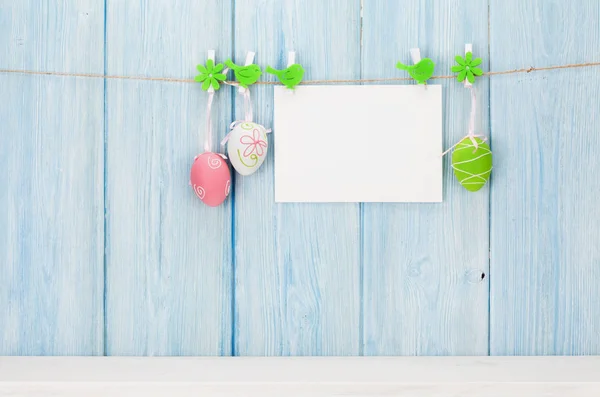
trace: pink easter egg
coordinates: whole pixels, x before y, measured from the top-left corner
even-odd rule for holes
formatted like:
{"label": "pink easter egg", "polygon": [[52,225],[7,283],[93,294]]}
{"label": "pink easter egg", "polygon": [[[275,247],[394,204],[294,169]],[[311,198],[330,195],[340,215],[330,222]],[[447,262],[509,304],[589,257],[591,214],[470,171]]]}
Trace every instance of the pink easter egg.
{"label": "pink easter egg", "polygon": [[231,186],[231,177],[229,168],[223,157],[218,154],[210,152],[207,152],[197,155],[192,166],[190,178],[192,188],[197,196],[206,204],[210,206],[215,207],[223,203],[230,192]]}

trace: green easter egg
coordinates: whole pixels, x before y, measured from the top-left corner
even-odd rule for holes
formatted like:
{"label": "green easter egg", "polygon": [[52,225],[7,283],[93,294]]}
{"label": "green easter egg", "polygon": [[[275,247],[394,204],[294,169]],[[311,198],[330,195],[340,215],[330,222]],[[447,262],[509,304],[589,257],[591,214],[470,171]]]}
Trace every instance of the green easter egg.
{"label": "green easter egg", "polygon": [[492,168],[492,154],[489,145],[479,138],[474,138],[479,145],[476,149],[470,138],[465,138],[455,148],[452,155],[452,166],[455,175],[461,185],[466,189],[470,191],[477,191],[483,187],[489,179]]}

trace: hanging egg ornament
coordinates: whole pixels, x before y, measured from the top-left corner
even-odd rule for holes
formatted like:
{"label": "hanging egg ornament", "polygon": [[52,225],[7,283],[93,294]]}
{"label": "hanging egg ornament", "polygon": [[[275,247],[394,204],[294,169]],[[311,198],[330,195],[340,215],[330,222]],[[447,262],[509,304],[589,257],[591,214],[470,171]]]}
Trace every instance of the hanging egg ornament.
{"label": "hanging egg ornament", "polygon": [[210,152],[206,152],[196,156],[192,166],[190,178],[191,185],[196,195],[208,206],[215,207],[223,203],[229,194],[231,187],[231,176],[229,168],[223,157],[216,153]]}
{"label": "hanging egg ornament", "polygon": [[262,164],[267,156],[268,146],[267,131],[264,126],[251,122],[243,122],[235,125],[229,135],[228,142],[228,156],[231,163],[237,172],[244,176],[253,174]]}
{"label": "hanging egg ornament", "polygon": [[[466,137],[457,145],[452,154],[452,166],[455,175],[461,185],[466,189],[473,192],[479,190],[485,185],[489,178],[492,170],[492,153],[488,144],[476,137],[470,138]],[[473,142],[473,138],[477,142],[477,148]]]}

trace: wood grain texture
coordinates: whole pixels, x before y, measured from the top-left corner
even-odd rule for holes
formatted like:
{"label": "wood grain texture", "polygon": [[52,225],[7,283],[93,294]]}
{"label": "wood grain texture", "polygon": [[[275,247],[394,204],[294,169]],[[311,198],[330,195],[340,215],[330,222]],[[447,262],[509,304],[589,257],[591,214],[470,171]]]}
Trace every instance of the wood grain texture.
{"label": "wood grain texture", "polygon": [[[231,202],[216,208],[207,207],[196,197],[188,184],[193,157],[203,151],[207,95],[199,85],[149,82],[109,81],[107,85],[107,303],[107,353],[111,355],[229,355],[231,351]],[[107,12],[107,73],[114,74],[192,78],[196,73],[195,65],[205,62],[208,49],[216,49],[217,60],[224,60],[231,52],[231,6],[230,2],[184,0],[172,2],[138,0],[132,1],[109,0]],[[230,116],[230,95],[227,89],[217,93],[213,107],[214,132],[222,137]]]}
{"label": "wood grain texture", "polygon": [[[466,192],[455,180],[447,157],[445,161],[443,204],[274,204],[273,150],[256,175],[235,178],[234,197],[217,209],[204,206],[187,185],[192,158],[202,150],[207,95],[193,84],[0,74],[0,147],[0,355],[330,355],[441,355],[522,354],[600,354],[600,248],[598,243],[600,143],[597,132],[599,70],[594,68],[493,77],[477,81],[479,132],[491,136],[495,164],[490,186],[477,193]],[[476,55],[484,57],[484,69],[502,70],[600,60],[600,4],[595,0],[488,0],[404,0],[230,0],[106,0],[78,0],[0,0],[0,68],[63,72],[193,78],[208,49],[215,49],[220,62],[231,55],[240,64],[247,50],[256,50],[258,65],[284,66],[288,50],[294,49],[308,79],[403,77],[395,62],[410,61],[409,48],[417,46],[437,63],[436,74],[448,74],[454,55],[463,52],[465,42],[473,42]],[[462,85],[444,79],[444,147],[451,146],[467,132],[469,97]],[[234,88],[225,88],[217,94],[213,112],[214,129],[221,138],[232,120],[243,117],[243,106]],[[273,125],[273,87],[252,88],[255,120],[269,128]]]}
{"label": "wood grain texture", "polygon": [[[235,297],[235,355],[354,355],[359,353],[359,320],[360,300],[359,283],[360,249],[359,208],[357,204],[274,204],[273,150],[257,174],[247,177],[237,176],[235,186],[235,265],[236,272]],[[283,67],[287,61],[287,51],[295,49],[298,62],[306,68],[305,79],[340,78],[358,78],[360,63],[360,16],[359,1],[338,0],[334,1],[307,0],[275,1],[237,0],[235,4],[235,53],[238,63],[243,62],[247,50],[257,51],[257,64]],[[271,128],[273,117],[273,87],[252,88],[255,120]],[[243,118],[242,103],[238,100],[236,117]],[[277,130],[269,139],[276,144]],[[265,75],[266,80],[274,77]]]}
{"label": "wood grain texture", "polygon": [[[364,204],[363,222],[364,284],[364,354],[369,355],[487,355],[488,297],[488,187],[476,193],[468,192],[454,179],[448,155],[444,162],[444,201],[440,204]],[[475,55],[487,59],[487,3],[478,0],[462,1],[434,1],[416,0],[395,2],[369,0],[364,2],[362,30],[362,78],[405,77],[406,73],[395,68],[396,61],[411,62],[409,48],[420,47],[422,57],[431,57],[436,64],[436,74],[448,75],[456,54],[464,54],[464,43],[473,43]],[[467,134],[470,100],[469,91],[454,80],[443,80],[444,147],[449,147]],[[478,97],[477,132],[488,135],[488,81],[482,79],[476,82]],[[487,61],[482,66],[487,69]],[[439,80],[430,83],[440,84]]]}
{"label": "wood grain texture", "polygon": [[[103,353],[103,319],[102,300],[103,278],[103,90],[102,81],[47,76],[0,75],[2,104],[0,113],[0,355],[93,355]],[[30,1],[0,2],[0,68],[7,68],[99,73],[103,72],[103,4],[90,0]]]}
{"label": "wood grain texture", "polygon": [[[600,208],[597,203],[600,192],[600,158],[600,139],[597,126],[600,102],[597,92],[600,76],[595,68],[493,78],[491,88],[493,149],[496,162],[493,175],[491,210],[491,353],[504,355],[517,354],[600,354],[600,238],[597,225],[600,220]],[[600,3],[594,0],[571,2],[538,0],[525,2],[490,0],[491,63],[494,69],[500,70],[521,67],[599,61],[600,35]]]}

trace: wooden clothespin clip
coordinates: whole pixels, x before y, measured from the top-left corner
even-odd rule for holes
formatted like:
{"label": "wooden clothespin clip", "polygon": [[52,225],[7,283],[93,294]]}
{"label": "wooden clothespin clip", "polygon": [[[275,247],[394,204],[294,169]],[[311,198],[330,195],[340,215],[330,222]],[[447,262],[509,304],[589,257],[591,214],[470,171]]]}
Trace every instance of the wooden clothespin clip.
{"label": "wooden clothespin clip", "polygon": [[[207,53],[207,59],[212,60],[214,64],[215,60],[215,50],[208,50]],[[214,93],[215,91],[211,84],[208,90],[209,93]]]}
{"label": "wooden clothespin clip", "polygon": [[410,52],[413,64],[414,65],[403,64],[402,62],[398,62],[396,65],[397,68],[401,70],[407,71],[410,76],[419,84],[427,85],[427,80],[433,76],[435,65],[431,59],[427,58],[421,59],[420,48],[411,48]]}
{"label": "wooden clothespin clip", "polygon": [[[472,53],[472,43],[469,43],[465,44],[465,57],[467,53],[470,52]],[[465,87],[470,87],[473,85],[467,80],[469,79],[465,79],[464,82]]]}
{"label": "wooden clothespin clip", "polygon": [[295,51],[290,51],[288,52],[287,67],[289,67],[295,63],[295,55],[296,55]]}
{"label": "wooden clothespin clip", "polygon": [[[410,50],[410,54],[414,65],[418,64],[421,60],[420,48],[413,48],[411,49]],[[426,90],[427,88],[427,83],[425,82],[424,86]]]}
{"label": "wooden clothespin clip", "polygon": [[[294,64],[295,64],[295,55],[296,55],[295,51],[289,51],[288,54],[287,64],[287,68],[288,68]],[[289,89],[287,90],[286,90],[288,94],[294,94],[294,89]]]}
{"label": "wooden clothespin clip", "polygon": [[[246,56],[245,65],[243,66],[247,66],[253,64],[254,59],[255,55],[255,52],[251,51],[248,51]],[[246,89],[245,88],[240,86],[239,89],[239,93],[245,93]]]}
{"label": "wooden clothespin clip", "polygon": [[288,89],[289,93],[293,93],[296,86],[302,81],[304,74],[304,70],[301,65],[296,63],[295,57],[296,53],[293,51],[289,51],[288,54],[287,66],[285,69],[279,70],[273,68],[267,65],[266,72],[275,75],[284,86]]}
{"label": "wooden clothespin clip", "polygon": [[411,59],[412,57],[413,64],[416,64],[421,61],[420,49],[418,48],[412,48],[411,50],[410,48]]}

